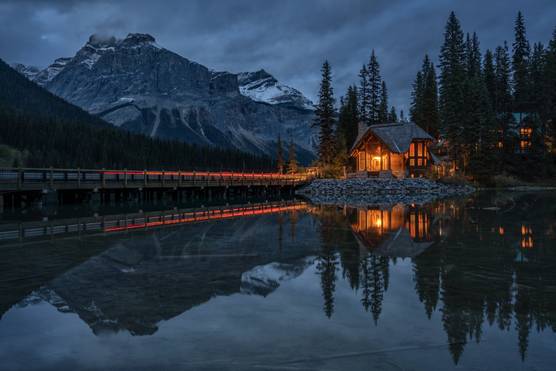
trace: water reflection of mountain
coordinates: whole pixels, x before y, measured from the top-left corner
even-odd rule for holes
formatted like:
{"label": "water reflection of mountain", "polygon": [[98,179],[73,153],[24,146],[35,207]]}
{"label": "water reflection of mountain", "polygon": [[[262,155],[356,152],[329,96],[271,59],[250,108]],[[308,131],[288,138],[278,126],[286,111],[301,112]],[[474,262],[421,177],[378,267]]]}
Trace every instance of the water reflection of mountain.
{"label": "water reflection of mountain", "polygon": [[[415,289],[429,319],[434,311],[439,312],[454,361],[457,363],[468,341],[480,342],[484,324],[495,325],[502,330],[517,330],[520,355],[525,359],[530,331],[556,330],[556,238],[556,197],[541,194],[501,196],[483,194],[466,202],[444,201],[428,206],[396,206],[389,208],[344,209],[341,214],[334,208],[321,207],[315,213],[320,220],[322,247],[319,262],[325,314],[332,317],[334,309],[334,290],[339,270],[361,297],[362,306],[378,321],[382,310],[382,302],[389,285],[389,263],[407,257],[412,259]],[[357,243],[349,241],[352,232]]]}
{"label": "water reflection of mountain", "polygon": [[125,330],[137,335],[147,335],[155,332],[159,322],[172,318],[217,296],[242,292],[246,294],[267,295],[277,288],[281,282],[296,277],[313,261],[309,258],[318,246],[315,241],[307,240],[296,242],[290,234],[283,233],[284,226],[295,229],[306,235],[312,226],[312,219],[306,214],[295,219],[295,225],[290,225],[290,220],[280,214],[220,221],[216,223],[197,224],[132,235],[115,243],[101,254],[91,258],[54,279],[35,293],[65,312],[73,311],[97,333]]}

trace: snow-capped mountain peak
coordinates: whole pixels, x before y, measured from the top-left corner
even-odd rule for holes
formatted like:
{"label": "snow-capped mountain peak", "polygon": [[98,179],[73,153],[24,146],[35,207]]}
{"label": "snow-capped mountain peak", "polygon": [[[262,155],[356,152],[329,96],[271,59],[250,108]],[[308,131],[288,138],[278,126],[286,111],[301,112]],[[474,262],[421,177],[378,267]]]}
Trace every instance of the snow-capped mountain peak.
{"label": "snow-capped mountain peak", "polygon": [[281,104],[309,110],[314,110],[314,104],[299,91],[293,88],[279,82],[271,75],[263,69],[255,72],[246,72],[238,74],[239,89],[241,94],[250,98],[255,101],[266,103],[274,105]]}
{"label": "snow-capped mountain peak", "polygon": [[26,77],[30,80],[34,80],[35,78],[41,71],[38,67],[32,66],[27,66],[23,64],[19,63],[14,63],[10,66],[18,72]]}

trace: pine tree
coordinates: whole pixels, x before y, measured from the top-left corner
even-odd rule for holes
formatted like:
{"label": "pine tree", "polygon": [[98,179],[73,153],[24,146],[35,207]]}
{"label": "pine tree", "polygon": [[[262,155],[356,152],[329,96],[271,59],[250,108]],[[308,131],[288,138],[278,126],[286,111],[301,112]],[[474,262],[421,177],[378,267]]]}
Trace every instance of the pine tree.
{"label": "pine tree", "polygon": [[494,111],[500,116],[508,116],[511,112],[511,99],[512,101],[510,80],[511,70],[510,61],[507,43],[504,43],[504,46],[497,47],[495,53],[495,73],[496,77],[495,92],[495,100]]}
{"label": "pine tree", "polygon": [[543,108],[544,115],[543,119],[552,125],[548,128],[551,133],[553,146],[556,146],[556,28],[555,28],[547,49],[545,57],[544,86],[543,90],[544,92],[544,110]]}
{"label": "pine tree", "polygon": [[390,112],[388,116],[388,122],[393,123],[397,123],[398,121],[397,112],[396,114],[396,109],[393,105],[390,110]]}
{"label": "pine tree", "polygon": [[410,120],[420,126],[422,125],[423,121],[423,100],[424,88],[423,75],[422,71],[418,71],[415,80],[413,84],[413,89],[411,95]]}
{"label": "pine tree", "polygon": [[418,72],[413,86],[411,107],[410,114],[411,120],[426,130],[430,134],[434,136],[438,135],[439,120],[438,103],[438,94],[435,69],[427,54],[423,61],[421,71]]}
{"label": "pine tree", "polygon": [[436,71],[434,65],[427,54],[423,63],[424,79],[423,100],[422,105],[424,125],[425,130],[431,135],[438,138],[440,121],[439,117],[438,94]]}
{"label": "pine tree", "polygon": [[531,108],[532,111],[542,115],[544,117],[543,103],[544,99],[544,81],[546,54],[543,43],[535,43],[533,46],[533,51],[531,56],[530,69],[530,101],[532,105]]}
{"label": "pine tree", "polygon": [[341,148],[343,145],[345,152],[350,150],[357,136],[358,132],[359,113],[357,88],[354,86],[349,86],[345,97],[341,101],[337,134],[337,142]]}
{"label": "pine tree", "polygon": [[502,166],[505,166],[505,163],[510,161],[513,156],[513,149],[515,146],[512,134],[509,129],[509,125],[512,121],[512,99],[510,81],[511,70],[510,61],[507,43],[496,48],[495,53],[495,81],[494,104],[493,109],[495,113],[497,121],[497,128],[499,132],[498,136],[498,140],[502,142],[503,146],[503,162]]}
{"label": "pine tree", "polygon": [[291,174],[297,173],[298,169],[298,165],[296,157],[296,151],[295,144],[292,138],[290,141],[288,153],[288,173]]}
{"label": "pine tree", "polygon": [[403,108],[401,111],[400,109],[400,121],[401,123],[405,123],[406,121],[404,114]]}
{"label": "pine tree", "polygon": [[381,96],[379,108],[379,122],[382,123],[387,123],[388,121],[388,93],[386,83],[385,81],[382,81],[381,90]]}
{"label": "pine tree", "polygon": [[484,69],[484,79],[490,100],[492,108],[494,109],[496,105],[496,98],[495,100],[496,92],[496,76],[494,62],[494,57],[492,51],[488,48],[485,53],[483,71]]}
{"label": "pine tree", "polygon": [[284,165],[283,150],[282,143],[280,135],[279,134],[277,141],[277,156],[276,154],[277,161],[277,167],[278,173],[282,174],[284,171]]}
{"label": "pine tree", "polygon": [[320,85],[319,98],[319,102],[316,108],[315,115],[316,116],[313,125],[319,128],[319,143],[318,148],[319,162],[323,165],[327,165],[331,164],[335,154],[334,131],[335,120],[334,115],[334,103],[333,90],[331,82],[331,67],[328,61],[325,61],[321,69],[322,75],[322,80]]}
{"label": "pine tree", "polygon": [[529,42],[526,37],[526,32],[524,18],[521,12],[518,13],[515,23],[515,39],[513,45],[513,52],[512,65],[513,71],[514,111],[523,112],[529,112],[530,98],[529,94],[530,92],[529,77],[530,47]]}
{"label": "pine tree", "polygon": [[367,68],[369,89],[368,116],[368,124],[371,125],[380,124],[380,113],[381,91],[382,79],[380,75],[380,67],[373,49]]}
{"label": "pine tree", "polygon": [[496,121],[483,70],[481,68],[481,54],[478,36],[474,33],[472,38],[468,37],[466,44],[466,79],[464,85],[464,104],[467,112],[463,119],[462,144],[464,160],[465,170],[479,179],[490,177],[498,162],[496,147],[498,131]]}
{"label": "pine tree", "polygon": [[441,48],[440,58],[440,95],[439,99],[441,123],[440,131],[448,141],[448,151],[451,157],[456,160],[461,166],[461,160],[459,155],[461,146],[462,122],[465,116],[465,111],[463,91],[465,79],[465,54],[464,39],[459,20],[456,17],[454,12],[451,12],[445,28],[444,38],[444,42]]}
{"label": "pine tree", "polygon": [[364,64],[361,69],[359,75],[360,78],[359,95],[358,99],[359,103],[359,117],[362,122],[369,123],[369,106],[370,96],[368,75],[367,66]]}

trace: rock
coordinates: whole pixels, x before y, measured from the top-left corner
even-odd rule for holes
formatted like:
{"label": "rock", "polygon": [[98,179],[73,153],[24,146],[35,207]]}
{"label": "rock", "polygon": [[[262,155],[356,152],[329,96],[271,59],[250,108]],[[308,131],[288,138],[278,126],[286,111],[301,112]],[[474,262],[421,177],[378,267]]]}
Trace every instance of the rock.
{"label": "rock", "polygon": [[423,178],[390,179],[378,178],[353,178],[345,180],[325,179],[317,179],[307,186],[297,191],[297,194],[305,197],[318,204],[347,204],[355,206],[362,205],[389,205],[398,203],[411,204],[422,204],[443,198],[464,195],[474,192],[475,188],[465,185],[449,185]]}

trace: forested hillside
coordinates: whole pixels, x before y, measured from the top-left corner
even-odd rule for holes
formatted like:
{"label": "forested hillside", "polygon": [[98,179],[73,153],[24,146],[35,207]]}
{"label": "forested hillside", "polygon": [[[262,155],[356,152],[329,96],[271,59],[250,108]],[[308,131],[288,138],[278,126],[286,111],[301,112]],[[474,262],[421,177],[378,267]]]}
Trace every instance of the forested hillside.
{"label": "forested hillside", "polygon": [[141,135],[117,129],[98,118],[69,103],[31,82],[0,60],[0,143],[13,148],[24,154],[22,163],[13,164],[18,166],[43,167],[122,168],[135,168],[186,169],[267,170],[275,168],[270,158],[252,155],[233,150],[221,150],[190,145],[175,141],[154,139]]}

